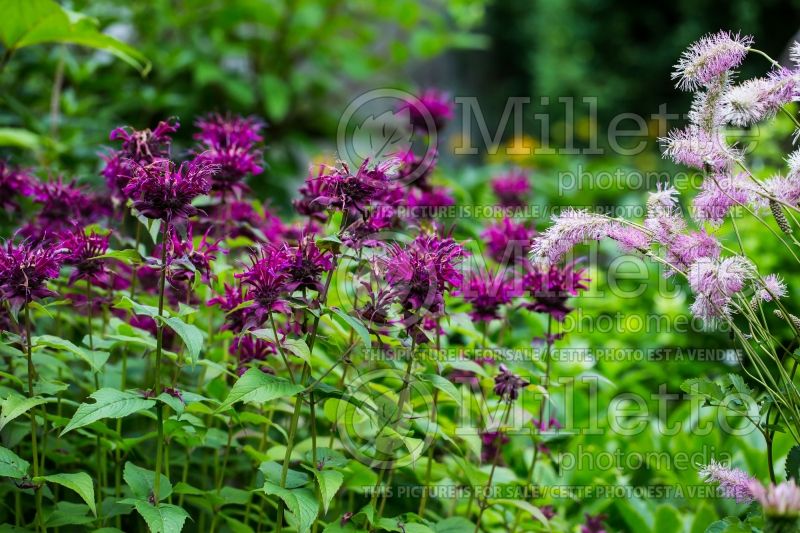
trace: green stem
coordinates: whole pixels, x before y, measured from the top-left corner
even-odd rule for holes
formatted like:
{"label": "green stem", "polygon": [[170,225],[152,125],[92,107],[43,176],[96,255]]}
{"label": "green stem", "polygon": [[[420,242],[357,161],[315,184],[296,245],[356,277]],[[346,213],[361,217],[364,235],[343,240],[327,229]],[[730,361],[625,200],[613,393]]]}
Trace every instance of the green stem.
{"label": "green stem", "polygon": [[[494,455],[490,471],[486,486],[487,495],[491,489],[493,478],[502,449],[502,438],[503,426],[505,426],[511,412],[511,402],[506,403],[505,411],[501,425],[499,429],[500,433],[500,442]],[[479,511],[474,532],[475,533],[480,533],[480,525],[483,514],[488,505],[486,496],[479,498]]]}
{"label": "green stem", "polygon": [[[31,322],[29,306],[25,304],[25,326],[28,372],[27,381],[29,399],[35,396],[33,387],[34,367],[32,360],[32,351]],[[33,475],[35,478],[39,476],[39,466],[37,434],[37,427],[35,419],[35,410],[32,410],[30,418],[31,424],[31,435]],[[42,509],[42,500],[41,487],[34,487],[35,495],[36,519],[38,527],[41,531],[46,531],[43,518]]]}
{"label": "green stem", "polygon": [[[161,392],[161,364],[163,341],[163,324],[162,320],[164,307],[164,297],[167,265],[166,264],[167,256],[169,223],[164,220],[164,227],[162,241],[161,268],[159,284],[159,293],[158,316],[156,321],[157,333],[156,357],[155,364],[154,395],[157,399]],[[160,500],[160,475],[162,471],[164,435],[163,426],[163,405],[158,399],[156,404],[157,424],[157,441],[156,464],[154,483],[154,498],[157,505]]]}

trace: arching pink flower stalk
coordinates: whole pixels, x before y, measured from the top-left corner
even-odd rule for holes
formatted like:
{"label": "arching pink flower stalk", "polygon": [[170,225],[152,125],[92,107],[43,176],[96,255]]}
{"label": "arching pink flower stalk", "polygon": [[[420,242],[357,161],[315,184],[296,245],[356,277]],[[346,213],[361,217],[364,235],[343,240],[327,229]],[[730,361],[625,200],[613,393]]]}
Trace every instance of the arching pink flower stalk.
{"label": "arching pink flower stalk", "polygon": [[773,117],[781,107],[797,99],[800,86],[800,77],[797,72],[781,67],[774,70],[765,78],[756,78],[748,80],[727,90],[722,97],[720,104],[725,122],[738,126],[748,126],[764,119]]}
{"label": "arching pink flower stalk", "polygon": [[672,78],[677,80],[676,86],[683,90],[692,91],[709,84],[717,78],[730,70],[739,66],[745,57],[753,41],[752,36],[743,36],[724,31],[713,34],[708,34],[692,44],[682,55],[675,67]]}
{"label": "arching pink flower stalk", "polygon": [[722,133],[718,131],[710,133],[704,129],[692,124],[683,129],[676,129],[669,132],[667,137],[659,139],[662,145],[662,157],[671,159],[676,163],[703,170],[708,167],[719,172],[727,170],[742,155],[732,147],[728,146]]}
{"label": "arching pink flower stalk", "polygon": [[734,499],[739,503],[750,503],[753,499],[753,495],[752,488],[754,483],[761,485],[754,478],[742,470],[728,467],[712,459],[709,464],[702,468],[699,473],[701,478],[707,483],[716,483],[721,494],[728,498]]}
{"label": "arching pink flower stalk", "polygon": [[728,319],[732,313],[731,304],[733,296],[743,290],[746,283],[752,280],[755,274],[755,267],[749,260],[740,256],[733,256],[721,260],[715,259],[703,259],[695,261],[691,266],[688,273],[689,284],[696,298],[691,307],[692,314],[705,321],[710,322],[719,319]]}
{"label": "arching pink flower stalk", "polygon": [[754,298],[761,301],[768,302],[778,299],[784,298],[788,293],[787,288],[783,280],[776,274],[768,274],[758,281],[758,286],[755,293]]}
{"label": "arching pink flower stalk", "polygon": [[742,174],[730,175],[723,174],[710,177],[703,182],[700,193],[693,199],[693,217],[700,222],[709,222],[715,225],[721,224],[732,208],[740,205],[746,206],[754,200],[755,196],[752,183]]}

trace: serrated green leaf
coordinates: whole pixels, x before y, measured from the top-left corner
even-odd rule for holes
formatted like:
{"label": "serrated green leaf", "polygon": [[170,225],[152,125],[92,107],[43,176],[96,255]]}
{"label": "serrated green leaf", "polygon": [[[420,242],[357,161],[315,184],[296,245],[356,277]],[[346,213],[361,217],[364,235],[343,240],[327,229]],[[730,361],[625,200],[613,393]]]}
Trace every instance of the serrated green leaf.
{"label": "serrated green leaf", "polygon": [[128,391],[121,391],[110,388],[102,388],[89,396],[96,401],[92,403],[84,403],[80,405],[70,421],[61,433],[62,436],[69,431],[88,425],[96,421],[107,418],[121,418],[155,406],[155,400],[143,398],[140,394]]}
{"label": "serrated green leaf", "polygon": [[[155,319],[159,316],[158,307],[140,304],[132,300],[126,296],[122,296],[114,305],[115,308],[121,309],[130,310],[135,314],[141,316],[146,316]],[[162,315],[164,317],[169,317],[169,312],[165,309]]]}
{"label": "serrated green leaf", "polygon": [[191,358],[193,365],[196,364],[198,357],[203,345],[204,339],[202,331],[194,325],[188,324],[178,317],[161,318],[167,325],[181,338]]}
{"label": "serrated green leaf", "polygon": [[264,485],[263,489],[266,494],[276,496],[283,500],[289,512],[287,515],[287,522],[298,530],[298,533],[304,533],[310,530],[311,526],[316,519],[319,509],[319,504],[315,498],[313,492],[305,488],[289,489],[285,489],[267,480]]}
{"label": "serrated green leaf", "polygon": [[452,517],[439,521],[434,526],[435,533],[467,533],[474,530],[475,524],[469,520],[463,517]]}
{"label": "serrated green leaf", "polygon": [[228,396],[215,412],[221,412],[237,402],[254,403],[265,403],[277,398],[294,396],[304,389],[298,384],[294,384],[283,378],[277,377],[263,372],[259,369],[254,368],[249,370],[239,378],[232,388]]}
{"label": "serrated green leaf", "polygon": [[[138,466],[128,461],[125,464],[123,472],[123,479],[138,499],[148,500],[154,492],[155,472]],[[172,486],[167,476],[162,473],[160,476],[159,499],[162,500],[168,497],[172,494]]]}
{"label": "serrated green leaf", "polygon": [[152,505],[148,502],[143,500],[137,500],[133,505],[145,521],[151,533],[179,533],[182,529],[186,520],[189,516],[187,512],[182,508],[175,505],[160,503],[156,506]]}
{"label": "serrated green leaf", "polygon": [[681,384],[681,389],[689,394],[701,396],[706,398],[720,401],[724,398],[724,394],[719,385],[716,383],[706,378],[695,378],[686,380]]}
{"label": "serrated green leaf", "polygon": [[114,250],[95,257],[92,259],[114,259],[130,265],[136,264],[140,264],[144,261],[141,255],[137,250],[131,249],[126,249],[122,250]]}
{"label": "serrated green leaf", "polygon": [[456,386],[449,380],[437,374],[423,374],[419,376],[422,380],[430,383],[437,389],[443,392],[452,398],[457,404],[461,404],[461,396]]}
{"label": "serrated green leaf", "polygon": [[[259,469],[264,475],[266,480],[280,486],[280,479],[282,472],[282,466],[278,463],[274,461],[265,461],[259,465]],[[309,481],[309,476],[304,473],[290,469],[287,472],[287,476],[284,484],[286,489],[292,489],[305,486]]]}
{"label": "serrated green leaf", "polygon": [[327,514],[330,503],[335,496],[342,484],[344,479],[343,474],[335,470],[318,470],[314,467],[312,471],[317,481],[320,491],[322,502],[323,512]]}
{"label": "serrated green leaf", "polygon": [[92,479],[88,474],[81,472],[79,473],[63,473],[44,476],[41,478],[50,483],[54,483],[70,489],[76,492],[87,504],[95,516],[97,515],[94,497],[94,487]]}
{"label": "serrated green leaf", "polygon": [[800,446],[794,445],[790,450],[787,456],[785,465],[786,479],[793,479],[797,482],[800,478]]}
{"label": "serrated green leaf", "polygon": [[30,466],[30,463],[16,455],[14,452],[4,447],[0,446],[0,477],[9,477],[15,479],[19,479],[25,477]]}
{"label": "serrated green leaf", "polygon": [[57,350],[65,351],[76,355],[87,363],[96,372],[100,372],[110,356],[109,352],[95,350],[94,351],[80,347],[65,339],[50,335],[36,336],[32,338],[34,348],[42,347],[46,347]]}

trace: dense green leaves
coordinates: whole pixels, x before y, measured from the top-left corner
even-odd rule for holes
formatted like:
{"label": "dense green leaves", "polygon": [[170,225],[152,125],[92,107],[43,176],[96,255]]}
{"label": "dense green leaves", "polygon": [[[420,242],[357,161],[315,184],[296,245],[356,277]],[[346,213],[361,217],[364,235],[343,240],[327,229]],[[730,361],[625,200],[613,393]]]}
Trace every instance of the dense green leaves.
{"label": "dense green leaves", "polygon": [[311,526],[316,518],[319,508],[319,504],[311,490],[305,488],[285,489],[276,484],[267,480],[263,488],[264,492],[269,495],[273,495],[279,497],[285,504],[289,512],[287,517],[290,524],[297,528],[298,533],[304,533],[310,530]]}
{"label": "dense green leaves", "polygon": [[202,348],[203,342],[203,333],[194,325],[188,324],[178,317],[170,317],[163,319],[164,323],[170,327],[183,341],[194,365],[196,362]]}
{"label": "dense green leaves", "polygon": [[108,388],[102,388],[89,396],[96,402],[81,404],[70,421],[61,433],[62,436],[69,431],[85,426],[102,419],[109,418],[121,418],[155,406],[155,400],[144,398],[139,393]]}
{"label": "dense green leaves", "polygon": [[182,529],[186,520],[189,516],[187,512],[182,508],[175,505],[161,503],[153,505],[144,500],[136,500],[133,505],[145,521],[151,533],[179,533]]}
{"label": "dense green leaves", "polygon": [[38,396],[30,398],[25,397],[15,394],[10,394],[2,403],[2,408],[0,411],[0,431],[12,420],[22,415],[32,408],[48,401],[48,399]]}
{"label": "dense green leaves", "polygon": [[[137,466],[130,462],[126,462],[123,473],[123,479],[132,491],[136,498],[146,500],[151,497],[154,492],[155,472]],[[172,486],[168,478],[163,473],[160,475],[159,498],[163,500],[168,497],[172,492]]]}

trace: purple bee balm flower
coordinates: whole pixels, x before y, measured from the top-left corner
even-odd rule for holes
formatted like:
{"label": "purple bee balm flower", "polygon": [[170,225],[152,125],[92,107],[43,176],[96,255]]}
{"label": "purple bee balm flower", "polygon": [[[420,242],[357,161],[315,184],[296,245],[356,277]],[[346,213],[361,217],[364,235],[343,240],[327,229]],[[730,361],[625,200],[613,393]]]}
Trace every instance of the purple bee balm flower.
{"label": "purple bee balm flower", "polygon": [[40,236],[45,232],[64,231],[70,230],[74,224],[85,225],[95,221],[106,212],[85,189],[78,185],[76,181],[65,182],[60,176],[57,180],[46,182],[39,182],[35,184],[33,198],[35,202],[41,204],[42,208],[37,217],[33,233]]}
{"label": "purple bee balm flower", "polygon": [[104,261],[95,257],[105,254],[108,248],[109,236],[99,234],[93,231],[87,233],[82,229],[77,228],[65,236],[61,245],[65,250],[64,263],[75,267],[67,284],[72,285],[78,280],[85,280],[94,285],[105,285],[109,274]]}
{"label": "purple bee balm flower", "polygon": [[588,514],[588,512],[585,516],[585,523],[581,527],[581,533],[606,533],[606,529],[604,528],[603,521],[607,518],[605,515],[601,514],[594,516]]}
{"label": "purple bee balm flower", "polygon": [[408,210],[414,218],[430,218],[434,217],[440,209],[455,205],[455,201],[450,190],[446,188],[434,188],[428,191],[411,191],[408,196],[407,203]]}
{"label": "purple bee balm flower", "polygon": [[322,178],[326,167],[321,164],[317,177],[309,176],[303,185],[299,188],[300,198],[293,201],[293,205],[298,214],[323,222],[327,221],[327,207],[316,200],[323,197],[325,183]]}
{"label": "purple bee balm flower", "polygon": [[379,247],[386,244],[384,240],[385,234],[380,233],[395,226],[397,219],[397,210],[388,206],[379,206],[366,211],[362,219],[357,220],[348,226],[341,237],[342,241],[349,247],[354,249],[358,249],[362,247]]}
{"label": "purple bee balm flower", "polygon": [[259,250],[251,254],[251,266],[243,272],[235,275],[236,278],[241,280],[242,285],[250,287],[246,296],[254,302],[244,328],[263,323],[269,314],[275,311],[282,312],[287,310],[285,299],[290,276],[287,270],[290,260],[285,246],[271,245],[263,245]]}
{"label": "purple bee balm flower", "polygon": [[569,298],[577,295],[580,290],[588,289],[589,278],[585,277],[585,269],[574,269],[574,263],[570,263],[563,266],[553,265],[546,268],[535,267],[524,274],[522,281],[522,289],[531,296],[531,300],[523,305],[531,311],[548,314],[558,321],[562,321],[573,309],[567,305]]}
{"label": "purple bee balm flower", "polygon": [[31,196],[35,191],[35,179],[30,174],[23,170],[11,167],[6,161],[0,160],[0,205],[6,212],[15,212],[20,208],[16,201],[16,197],[21,196]]}
{"label": "purple bee balm flower", "polygon": [[429,148],[422,156],[415,154],[411,148],[394,154],[400,161],[397,179],[398,182],[410,185],[424,191],[432,190],[428,179],[435,169],[438,159],[438,151],[434,148]]}
{"label": "purple bee balm flower", "polygon": [[707,483],[717,483],[719,492],[727,498],[735,499],[739,503],[748,503],[753,500],[752,485],[755,479],[742,470],[728,467],[712,459],[710,463],[701,469],[699,473],[700,477]]}
{"label": "purple bee balm flower", "polygon": [[263,171],[261,151],[254,148],[254,144],[263,140],[260,134],[262,123],[254,117],[223,117],[217,113],[196,121],[200,132],[193,136],[202,144],[197,150],[199,159],[218,167],[218,172],[213,176],[212,191],[226,194],[232,191],[237,198],[248,189],[242,180],[249,175],[258,175]]}
{"label": "purple bee balm flower", "polygon": [[199,272],[206,283],[211,279],[211,262],[215,260],[220,251],[219,240],[212,242],[209,238],[210,228],[197,240],[194,236],[194,224],[189,223],[187,227],[186,236],[182,237],[175,231],[170,232],[169,244],[171,249],[168,254],[170,258],[170,283],[185,281],[194,279],[194,273]]}
{"label": "purple bee balm flower", "polygon": [[453,118],[453,107],[449,95],[435,89],[427,89],[421,93],[418,97],[409,98],[398,107],[397,112],[408,111],[410,123],[413,129],[426,134],[437,132],[444,128],[448,121]]}
{"label": "purple bee balm flower", "polygon": [[527,387],[530,383],[524,379],[511,372],[505,365],[501,364],[499,367],[500,373],[494,378],[495,384],[493,388],[494,393],[498,395],[503,401],[512,402],[518,398],[520,389]]}
{"label": "purple bee balm flower", "polygon": [[693,91],[703,86],[707,86],[732,69],[740,65],[753,42],[752,36],[742,36],[725,31],[721,31],[714,34],[708,34],[692,44],[682,55],[675,67],[672,78],[678,80],[676,86],[682,90]]}
{"label": "purple bee balm flower", "polygon": [[155,129],[135,130],[129,127],[115,128],[110,134],[110,141],[118,140],[122,141],[121,149],[102,156],[106,164],[101,172],[105,179],[113,199],[119,202],[123,201],[126,197],[123,190],[132,176],[134,167],[147,165],[158,159],[168,159],[172,140],[171,135],[178,130],[180,125],[174,118],[159,122]]}
{"label": "purple bee balm flower", "polygon": [[508,436],[503,433],[495,431],[485,431],[481,433],[481,442],[482,446],[481,451],[481,462],[486,463],[494,462],[496,457],[499,465],[500,451],[503,445],[507,444],[510,440]]}
{"label": "purple bee balm flower", "polygon": [[532,419],[532,424],[541,432],[546,432],[554,429],[555,430],[561,429],[562,427],[561,423],[554,417],[550,417],[548,420],[544,420],[544,419],[540,421],[536,419]]}
{"label": "purple bee balm flower", "polygon": [[289,278],[286,289],[289,293],[299,290],[310,289],[319,292],[323,290],[321,279],[323,272],[329,272],[333,267],[332,255],[329,251],[321,252],[311,236],[304,236],[296,247],[287,251],[288,263],[286,267]]}
{"label": "purple bee balm flower", "polygon": [[485,240],[489,256],[500,264],[512,264],[524,260],[530,252],[532,239],[535,235],[535,231],[528,228],[524,222],[517,223],[512,219],[504,217],[501,221],[488,227],[481,233],[481,237]]}
{"label": "purple bee balm flower", "polygon": [[556,513],[552,505],[545,505],[540,507],[539,508],[539,509],[544,516],[549,520],[553,518],[556,514]]}
{"label": "purple bee balm flower", "polygon": [[277,353],[275,345],[269,341],[255,338],[247,333],[239,336],[235,337],[231,345],[231,353],[238,356],[239,364],[240,367],[244,366],[253,361],[264,361],[269,357]]}
{"label": "purple bee balm flower", "polygon": [[448,289],[461,287],[462,276],[457,267],[465,255],[463,248],[450,238],[443,238],[433,235],[421,234],[407,246],[403,247],[396,244],[391,247],[384,266],[386,281],[392,285],[400,302],[408,312],[417,313],[424,310],[437,314],[443,309],[443,293]]}
{"label": "purple bee balm flower", "polygon": [[146,166],[136,167],[133,176],[123,190],[133,201],[133,207],[147,218],[161,219],[167,222],[187,218],[194,215],[199,211],[190,203],[193,199],[210,191],[211,178],[217,170],[215,166],[196,159],[178,166],[168,160],[158,160]]}
{"label": "purple bee balm flower", "polygon": [[711,133],[695,125],[689,125],[684,129],[670,131],[667,137],[660,139],[663,151],[663,157],[672,159],[676,163],[703,170],[709,168],[714,171],[721,172],[726,171],[741,155],[734,149],[728,146],[722,133],[718,131]]}
{"label": "purple bee balm flower", "polygon": [[471,304],[472,308],[469,314],[474,321],[487,322],[500,318],[499,309],[511,302],[511,295],[512,291],[508,281],[501,275],[497,275],[491,272],[476,273],[468,277],[461,287],[458,293],[465,301]]}
{"label": "purple bee balm flower", "polygon": [[221,310],[225,312],[225,323],[221,329],[240,333],[244,329],[249,315],[251,311],[250,307],[243,305],[247,300],[240,286],[231,286],[226,283],[224,286],[224,294],[216,296],[208,301],[207,306],[215,305],[219,306]]}
{"label": "purple bee balm flower", "polygon": [[491,187],[501,206],[508,207],[520,207],[528,204],[528,197],[531,191],[531,188],[528,175],[523,171],[519,169],[514,169],[506,173],[498,176],[491,180]]}
{"label": "purple bee balm flower", "polygon": [[57,295],[46,287],[47,280],[57,278],[65,255],[59,245],[57,248],[40,244],[34,244],[30,241],[24,241],[15,246],[12,240],[7,240],[0,249],[0,293],[9,303],[13,314],[17,313],[23,306],[33,301]]}
{"label": "purple bee balm flower", "polygon": [[353,175],[348,166],[343,162],[339,168],[320,169],[321,174],[316,178],[322,181],[319,197],[312,201],[325,207],[363,214],[367,207],[377,201],[383,200],[389,190],[394,174],[399,162],[396,158],[391,158],[372,166],[367,158]]}
{"label": "purple bee balm flower", "polygon": [[198,119],[195,123],[200,132],[194,134],[194,138],[208,146],[237,146],[248,148],[262,141],[261,131],[264,125],[258,118],[250,116],[246,117],[228,115],[224,117],[217,113]]}

